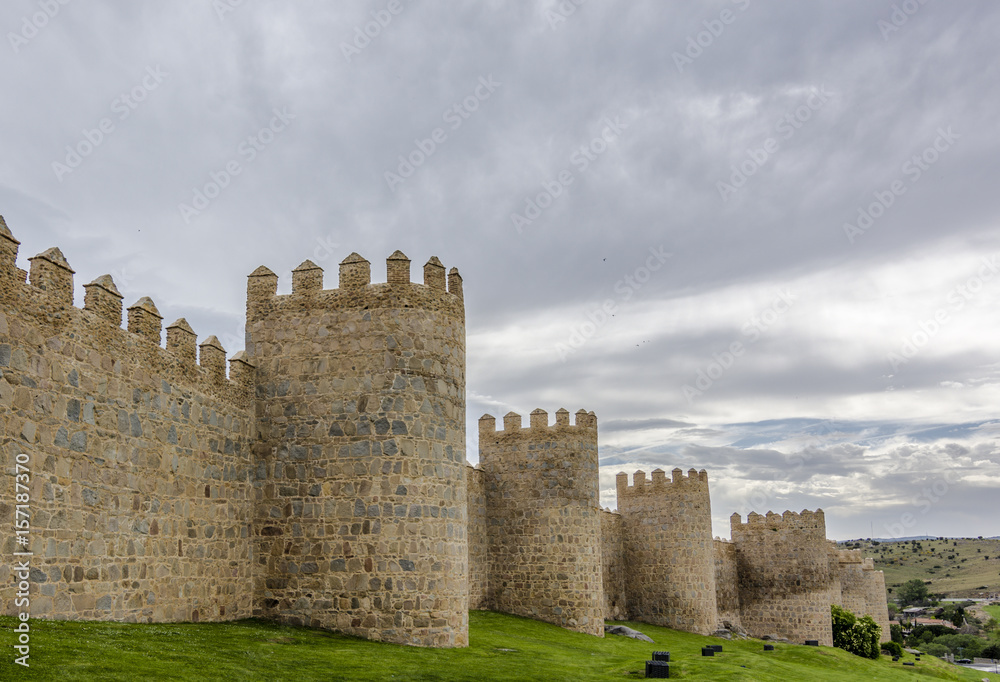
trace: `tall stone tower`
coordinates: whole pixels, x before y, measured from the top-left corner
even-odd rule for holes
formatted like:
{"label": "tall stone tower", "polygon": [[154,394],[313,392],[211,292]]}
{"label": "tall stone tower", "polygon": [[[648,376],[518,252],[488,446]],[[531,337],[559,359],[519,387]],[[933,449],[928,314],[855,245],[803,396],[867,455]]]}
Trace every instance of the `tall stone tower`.
{"label": "tall stone tower", "polygon": [[247,354],[257,368],[257,445],[255,457],[255,615],[290,623],[331,628],[370,639],[427,646],[465,646],[468,642],[465,429],[465,324],[462,279],[454,268],[448,276],[436,256],[425,264],[423,285],[410,281],[410,260],[398,251],[387,259],[387,284],[371,284],[370,263],[355,253],[341,262],[339,289],[323,290],[323,270],[308,260],[292,273],[292,294],[277,296],[277,275],[262,266],[248,278]]}
{"label": "tall stone tower", "polygon": [[825,529],[825,517],[822,509],[815,512],[804,510],[799,514],[788,510],[781,515],[771,512],[764,516],[751,512],[746,523],[742,523],[739,513],[731,515],[731,537],[737,551],[742,626],[753,636],[775,634],[795,642],[818,640],[821,645],[832,646],[831,604],[840,601],[839,589],[835,589],[836,577]]}
{"label": "tall stone tower", "polygon": [[557,410],[555,425],[549,425],[547,412],[537,409],[530,414],[530,425],[523,429],[521,416],[511,412],[504,417],[502,431],[497,431],[495,418],[487,414],[479,420],[480,465],[483,473],[487,538],[487,567],[486,608],[534,618],[603,637],[603,596],[598,468],[597,420],[593,414],[580,409],[572,426],[566,409]]}
{"label": "tall stone tower", "polygon": [[681,469],[674,469],[669,482],[661,469],[652,471],[652,480],[647,480],[643,471],[633,474],[633,486],[629,486],[627,473],[616,475],[618,511],[621,515],[624,540],[627,603],[631,618],[676,629],[703,634],[713,634],[717,625],[717,614],[714,555],[707,471],[690,469],[686,478]]}

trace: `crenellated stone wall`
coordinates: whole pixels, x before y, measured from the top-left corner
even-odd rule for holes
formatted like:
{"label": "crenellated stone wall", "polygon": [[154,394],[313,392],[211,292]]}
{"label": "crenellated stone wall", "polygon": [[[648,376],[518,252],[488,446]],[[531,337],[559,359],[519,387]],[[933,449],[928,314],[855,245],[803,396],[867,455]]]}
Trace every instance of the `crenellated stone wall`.
{"label": "crenellated stone wall", "polygon": [[487,523],[485,481],[484,472],[480,469],[470,466],[467,468],[468,530],[469,602],[469,609],[487,609],[488,577],[489,566],[488,559]]}
{"label": "crenellated stone wall", "polygon": [[[366,638],[422,646],[453,647],[468,644],[468,609],[491,609],[532,617],[601,637],[604,619],[633,619],[710,635],[725,621],[751,632],[830,644],[830,603],[873,616],[889,639],[884,576],[858,553],[839,552],[826,541],[823,511],[732,517],[732,542],[712,539],[708,477],[704,470],[664,472],[617,474],[618,512],[599,509],[597,420],[592,412],[558,410],[551,425],[544,410],[532,411],[526,428],[518,414],[480,419],[478,468],[465,461],[465,315],[462,277],[432,256],[423,267],[423,283],[410,281],[410,260],[398,250],[386,259],[386,282],[372,284],[370,262],[353,253],[340,264],[338,288],[325,290],[323,269],[307,260],[291,273],[292,294],[277,295],[278,275],[261,266],[247,278],[247,348],[230,357],[214,335],[202,340],[183,317],[166,326],[156,304],[146,296],[127,306],[109,274],[86,283],[83,308],[74,307],[74,270],[57,247],[28,259],[30,273],[17,265],[19,243],[0,217],[0,485],[13,492],[16,456],[26,454],[30,469],[32,617],[152,622],[222,620],[255,617],[337,630]],[[10,562],[0,562],[0,612],[14,614],[14,582]],[[12,496],[0,496],[0,517],[13,518]],[[0,549],[11,557],[17,539],[8,533]]]}
{"label": "crenellated stone wall", "polygon": [[604,596],[604,619],[609,620],[625,620],[630,616],[626,594],[626,572],[624,562],[624,539],[621,515],[604,509],[601,513],[602,572]]}
{"label": "crenellated stone wall", "polygon": [[[253,437],[252,370],[242,354],[232,360],[229,378],[207,365],[212,353],[203,351],[199,366],[194,334],[181,350],[160,348],[161,319],[151,299],[144,298],[128,309],[128,331],[122,328],[122,296],[107,274],[87,284],[84,309],[73,307],[73,269],[55,247],[31,259],[30,281],[15,263],[19,243],[0,218],[0,487],[0,517],[13,520],[15,456],[27,454],[30,483],[30,547],[31,553],[32,617],[137,621],[229,620],[252,615],[251,542],[252,509],[250,450]],[[15,613],[11,561],[0,561],[0,600],[5,614]],[[5,558],[17,550],[13,535],[5,534],[2,549]]]}
{"label": "crenellated stone wall", "polygon": [[734,627],[742,627],[740,609],[737,547],[732,543],[716,538],[714,542],[714,552],[716,599],[719,625],[723,625],[727,622]]}

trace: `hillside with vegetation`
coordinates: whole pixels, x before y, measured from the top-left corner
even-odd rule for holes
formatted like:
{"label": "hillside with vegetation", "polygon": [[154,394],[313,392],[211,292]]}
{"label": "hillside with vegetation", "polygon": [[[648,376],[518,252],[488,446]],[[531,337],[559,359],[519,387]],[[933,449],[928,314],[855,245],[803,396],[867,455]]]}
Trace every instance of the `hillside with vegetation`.
{"label": "hillside with vegetation", "polygon": [[865,556],[873,557],[876,569],[884,572],[886,585],[890,600],[895,589],[913,579],[924,580],[930,593],[946,599],[957,598],[986,598],[1000,593],[1000,538],[935,538],[889,542],[881,541],[857,540],[840,543],[841,547],[863,549]]}

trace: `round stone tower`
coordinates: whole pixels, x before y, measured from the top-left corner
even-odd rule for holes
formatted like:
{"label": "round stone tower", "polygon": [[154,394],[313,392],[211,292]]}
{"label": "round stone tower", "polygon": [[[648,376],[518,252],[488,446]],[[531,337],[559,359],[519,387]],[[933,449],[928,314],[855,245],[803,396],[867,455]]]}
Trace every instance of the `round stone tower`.
{"label": "round stone tower", "polygon": [[752,511],[744,524],[739,514],[731,515],[731,535],[737,554],[742,626],[753,636],[760,637],[766,634],[775,634],[795,642],[814,640],[825,646],[832,646],[832,630],[830,606],[840,600],[839,586],[835,590],[836,568],[831,569],[831,552],[825,529],[825,515],[821,509],[811,511],[758,514]]}
{"label": "round stone tower", "polygon": [[410,282],[410,261],[398,251],[387,259],[387,284],[371,284],[370,263],[354,253],[340,264],[340,288],[323,290],[323,270],[308,260],[293,271],[291,295],[276,295],[277,277],[265,267],[253,272],[248,283],[247,354],[256,368],[258,443],[255,464],[255,614],[287,622],[329,628],[375,640],[436,647],[465,646],[468,642],[465,429],[465,329],[462,279],[454,268],[449,275],[435,256],[424,267],[424,284]]}
{"label": "round stone tower", "polygon": [[597,420],[593,414],[580,409],[572,426],[566,409],[557,411],[555,425],[549,425],[547,412],[537,409],[530,414],[530,425],[523,429],[521,416],[512,412],[503,417],[503,431],[497,431],[495,418],[486,414],[479,421],[480,464],[484,477],[487,537],[488,577],[486,608],[538,619],[578,631],[603,637],[603,594],[598,467]]}
{"label": "round stone tower", "polygon": [[629,487],[627,473],[616,475],[618,511],[622,517],[626,574],[626,596],[631,617],[637,620],[695,633],[710,634],[716,630],[718,617],[715,578],[715,562],[707,471],[690,469],[686,478],[681,469],[673,469],[672,480],[667,480],[665,472],[659,469],[652,471],[652,480],[647,480],[643,471],[633,474],[633,485]]}

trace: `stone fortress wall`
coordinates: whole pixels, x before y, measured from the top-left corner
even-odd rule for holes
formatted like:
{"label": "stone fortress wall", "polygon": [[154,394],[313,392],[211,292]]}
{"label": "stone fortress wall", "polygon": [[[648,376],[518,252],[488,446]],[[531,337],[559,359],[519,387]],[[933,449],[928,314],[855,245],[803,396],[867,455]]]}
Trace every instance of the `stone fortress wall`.
{"label": "stone fortress wall", "polygon": [[19,549],[31,551],[32,615],[63,619],[111,619],[127,621],[190,621],[244,618],[252,615],[251,549],[252,519],[253,369],[242,352],[232,359],[227,379],[225,351],[213,336],[197,347],[195,334],[182,318],[169,326],[162,349],[162,318],[151,300],[143,298],[127,310],[128,330],[122,329],[123,299],[108,275],[87,284],[84,308],[73,307],[74,272],[59,249],[50,249],[30,259],[30,277],[15,264],[19,243],[0,218],[0,458],[3,468],[0,516],[9,523],[14,518],[15,458],[21,452],[30,455],[30,546],[18,548],[13,535],[5,532],[0,563],[0,595],[6,613],[13,613],[14,587],[11,556]]}
{"label": "stone fortress wall", "polygon": [[[74,307],[74,272],[58,248],[30,258],[30,275],[16,265],[19,243],[0,217],[0,482],[13,491],[16,455],[30,455],[32,616],[63,619],[111,619],[138,622],[221,621],[253,616],[341,631],[377,640],[425,646],[466,646],[469,608],[489,608],[537,618],[601,636],[605,619],[636,619],[709,634],[725,622],[752,632],[828,642],[830,602],[873,615],[889,635],[883,575],[852,554],[830,550],[821,511],[734,520],[733,542],[713,541],[707,472],[635,473],[633,486],[619,473],[617,514],[599,508],[597,418],[591,412],[556,412],[554,425],[537,409],[523,428],[520,416],[508,413],[499,432],[494,417],[480,419],[480,466],[470,467],[465,458],[465,319],[462,277],[432,257],[424,266],[423,283],[410,282],[410,261],[400,251],[387,258],[387,282],[373,285],[369,261],[353,253],[340,264],[338,288],[324,289],[324,271],[308,260],[292,272],[292,294],[277,295],[278,276],[263,266],[248,277],[246,349],[229,359],[215,336],[201,342],[183,317],[165,328],[154,302],[144,297],[130,306],[122,329],[123,297],[107,274],[85,285],[84,307]],[[15,613],[12,562],[0,564],[0,613]],[[0,515],[13,519],[13,492],[0,497]],[[7,558],[19,549],[10,534],[0,548]]]}

